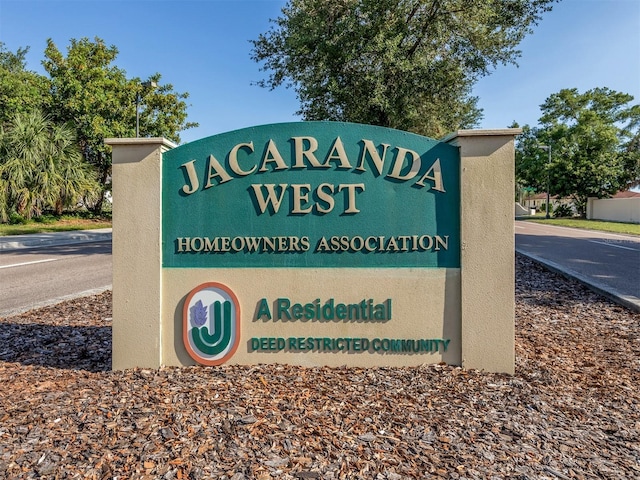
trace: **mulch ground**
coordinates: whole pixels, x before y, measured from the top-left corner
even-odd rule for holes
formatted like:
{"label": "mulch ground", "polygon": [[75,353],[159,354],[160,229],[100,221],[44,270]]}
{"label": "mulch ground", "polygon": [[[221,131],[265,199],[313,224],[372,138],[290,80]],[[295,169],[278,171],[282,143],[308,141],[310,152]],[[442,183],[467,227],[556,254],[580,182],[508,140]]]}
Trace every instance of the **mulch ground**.
{"label": "mulch ground", "polygon": [[640,479],[640,316],[518,256],[516,260],[516,374],[511,376],[437,365],[414,368],[305,368],[280,365],[135,369],[111,373],[111,293],[74,300],[0,320],[0,478],[91,479],[335,479],[350,478],[383,479],[426,478],[473,479]]}

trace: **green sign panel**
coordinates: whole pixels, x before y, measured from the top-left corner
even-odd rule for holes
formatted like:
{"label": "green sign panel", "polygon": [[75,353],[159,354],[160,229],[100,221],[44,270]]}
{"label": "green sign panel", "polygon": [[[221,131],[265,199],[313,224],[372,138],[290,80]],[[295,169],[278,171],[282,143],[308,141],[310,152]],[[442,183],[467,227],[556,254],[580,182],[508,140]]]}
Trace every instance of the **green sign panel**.
{"label": "green sign panel", "polygon": [[456,268],[460,266],[460,163],[458,149],[433,139],[386,128],[336,122],[302,122],[259,126],[208,137],[173,149],[163,154],[163,267],[203,268],[250,267],[439,267]]}

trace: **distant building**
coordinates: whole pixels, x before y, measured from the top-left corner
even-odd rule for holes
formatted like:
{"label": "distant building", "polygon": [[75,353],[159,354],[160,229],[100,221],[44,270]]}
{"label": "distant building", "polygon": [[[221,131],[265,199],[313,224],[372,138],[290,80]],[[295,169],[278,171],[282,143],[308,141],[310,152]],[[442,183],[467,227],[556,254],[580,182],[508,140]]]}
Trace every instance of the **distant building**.
{"label": "distant building", "polygon": [[[547,193],[539,193],[525,197],[523,207],[531,209],[541,210],[547,201]],[[550,202],[554,210],[558,205],[567,205],[574,209],[573,202],[569,197],[561,198],[555,194],[550,197]]]}
{"label": "distant building", "polygon": [[612,221],[631,223],[640,223],[640,192],[626,191],[616,193],[613,197],[604,199],[590,198],[588,199],[586,215],[588,219]]}
{"label": "distant building", "polygon": [[616,198],[614,199],[621,198],[639,198],[640,196],[640,192],[636,192],[629,190],[625,191],[622,191],[617,193],[613,196],[610,198]]}

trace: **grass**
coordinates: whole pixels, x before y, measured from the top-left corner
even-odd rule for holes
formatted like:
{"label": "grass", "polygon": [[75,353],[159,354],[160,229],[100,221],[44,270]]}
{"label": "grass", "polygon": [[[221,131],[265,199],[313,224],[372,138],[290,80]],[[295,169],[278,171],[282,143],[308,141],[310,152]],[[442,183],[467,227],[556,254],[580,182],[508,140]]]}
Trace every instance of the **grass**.
{"label": "grass", "polygon": [[51,215],[44,215],[36,220],[31,220],[13,224],[0,223],[0,236],[20,235],[27,234],[54,232],[107,228],[112,228],[110,216],[96,217],[86,214],[68,215],[57,216]]}
{"label": "grass", "polygon": [[640,235],[640,224],[625,223],[595,220],[591,220],[576,218],[557,218],[545,219],[544,216],[542,218],[536,217],[529,217],[525,220],[537,223],[584,229],[594,230],[607,232],[627,234]]}

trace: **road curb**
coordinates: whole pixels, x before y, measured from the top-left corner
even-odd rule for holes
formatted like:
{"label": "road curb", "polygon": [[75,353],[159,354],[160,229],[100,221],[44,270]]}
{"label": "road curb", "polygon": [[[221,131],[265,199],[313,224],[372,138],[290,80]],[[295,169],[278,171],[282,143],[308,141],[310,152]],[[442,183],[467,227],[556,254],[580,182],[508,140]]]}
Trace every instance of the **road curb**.
{"label": "road curb", "polygon": [[640,313],[640,299],[620,294],[611,288],[578,273],[568,270],[556,263],[526,252],[516,247],[515,251],[524,256],[543,265],[550,270],[554,272],[562,275],[568,278],[574,279],[581,283],[593,291],[611,300],[616,303],[636,312]]}
{"label": "road curb", "polygon": [[21,235],[0,237],[0,251],[7,251],[47,246],[64,245],[82,243],[104,241],[108,241],[112,239],[112,229],[81,230],[66,232],[43,233],[37,234]]}

